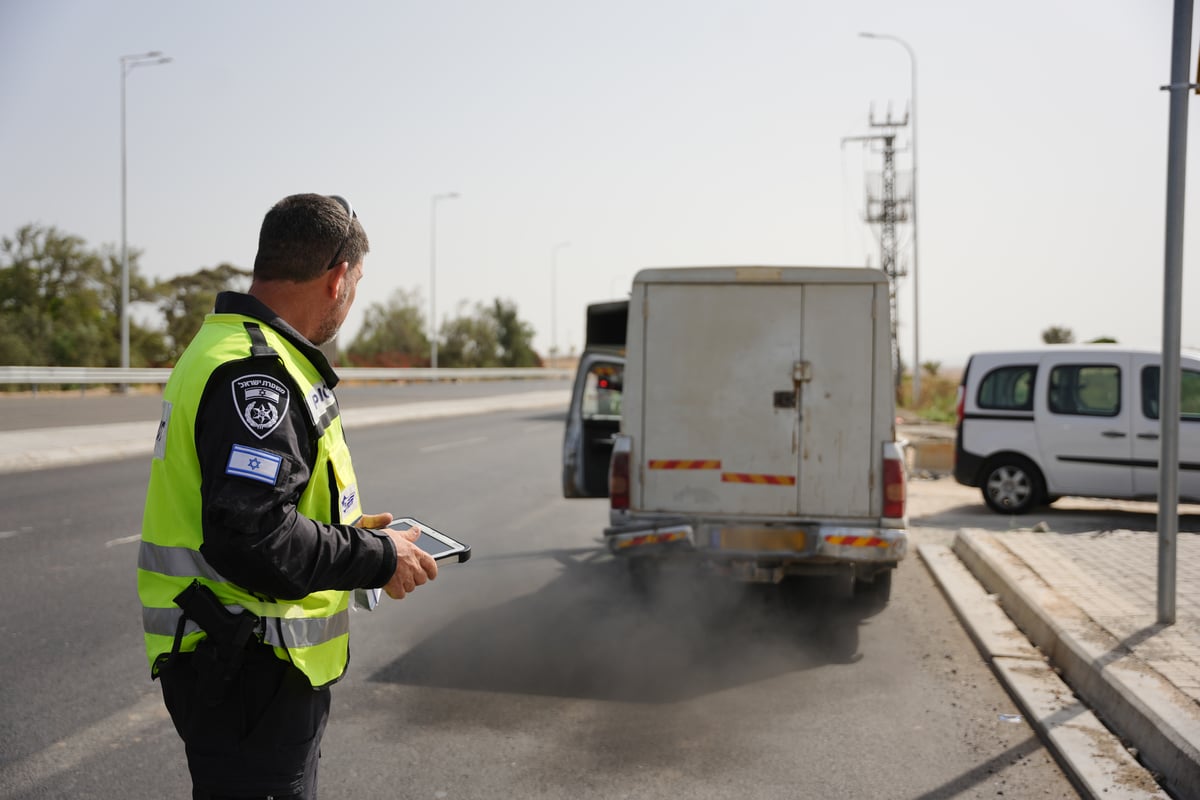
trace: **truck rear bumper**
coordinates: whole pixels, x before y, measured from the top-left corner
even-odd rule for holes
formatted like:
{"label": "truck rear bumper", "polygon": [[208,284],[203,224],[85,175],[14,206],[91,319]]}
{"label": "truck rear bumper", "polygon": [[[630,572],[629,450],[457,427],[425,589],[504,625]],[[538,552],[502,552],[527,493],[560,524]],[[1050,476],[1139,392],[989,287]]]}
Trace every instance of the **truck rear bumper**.
{"label": "truck rear bumper", "polygon": [[751,562],[761,564],[801,563],[818,564],[895,564],[908,554],[908,533],[902,528],[849,526],[814,523],[781,525],[777,524],[749,525],[744,523],[693,521],[675,518],[641,522],[605,529],[605,539],[611,553],[622,556],[649,556],[684,551],[717,562]]}

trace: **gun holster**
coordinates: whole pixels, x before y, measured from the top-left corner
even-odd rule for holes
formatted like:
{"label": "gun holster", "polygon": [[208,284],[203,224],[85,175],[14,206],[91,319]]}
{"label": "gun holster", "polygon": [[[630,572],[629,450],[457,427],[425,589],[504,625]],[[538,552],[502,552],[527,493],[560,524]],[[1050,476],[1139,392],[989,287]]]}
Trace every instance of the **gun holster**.
{"label": "gun holster", "polygon": [[[241,667],[246,648],[256,634],[261,632],[261,618],[245,610],[235,614],[227,609],[209,588],[195,580],[173,599],[183,612],[184,618],[194,620],[208,637],[198,645],[193,661],[198,675],[200,696],[211,706],[217,705],[225,696],[232,680]],[[183,624],[181,619],[172,656],[176,653],[180,644]]]}

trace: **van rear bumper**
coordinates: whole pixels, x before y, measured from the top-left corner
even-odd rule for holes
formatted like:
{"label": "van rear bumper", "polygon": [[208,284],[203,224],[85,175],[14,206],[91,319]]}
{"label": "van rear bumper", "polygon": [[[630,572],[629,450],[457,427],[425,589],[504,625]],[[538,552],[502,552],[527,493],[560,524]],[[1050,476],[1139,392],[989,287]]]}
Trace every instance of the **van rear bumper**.
{"label": "van rear bumper", "polygon": [[893,564],[903,559],[908,552],[908,532],[903,528],[853,526],[821,523],[761,524],[726,521],[700,521],[674,518],[632,523],[608,528],[604,532],[608,550],[618,556],[637,556],[666,555],[672,552],[690,552],[706,560],[722,562],[749,561],[761,564],[774,563],[794,563]]}
{"label": "van rear bumper", "polygon": [[975,487],[980,486],[980,477],[985,459],[980,455],[965,450],[962,444],[961,426],[955,442],[955,457],[953,473],[956,482],[966,486]]}

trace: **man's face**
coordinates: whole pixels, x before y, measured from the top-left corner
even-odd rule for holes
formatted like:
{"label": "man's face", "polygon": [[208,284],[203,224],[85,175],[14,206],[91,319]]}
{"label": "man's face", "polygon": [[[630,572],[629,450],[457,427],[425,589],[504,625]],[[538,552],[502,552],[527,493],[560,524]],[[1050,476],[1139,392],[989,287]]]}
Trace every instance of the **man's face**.
{"label": "man's face", "polygon": [[363,268],[363,262],[348,269],[342,282],[338,297],[329,308],[319,327],[314,344],[321,346],[332,340],[337,334],[355,300],[357,285],[362,276]]}

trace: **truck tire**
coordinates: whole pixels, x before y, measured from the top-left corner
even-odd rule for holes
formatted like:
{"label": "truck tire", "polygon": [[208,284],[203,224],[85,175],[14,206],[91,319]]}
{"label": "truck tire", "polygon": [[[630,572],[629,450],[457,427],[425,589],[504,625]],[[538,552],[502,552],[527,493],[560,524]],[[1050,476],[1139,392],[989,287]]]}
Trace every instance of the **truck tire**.
{"label": "truck tire", "polygon": [[889,602],[891,593],[894,568],[888,568],[875,574],[873,580],[869,581],[857,578],[853,581],[853,594],[856,601],[868,606],[881,608]]}
{"label": "truck tire", "polygon": [[635,595],[644,600],[649,600],[653,598],[659,581],[660,565],[657,559],[642,557],[627,557],[627,567],[631,588]]}

